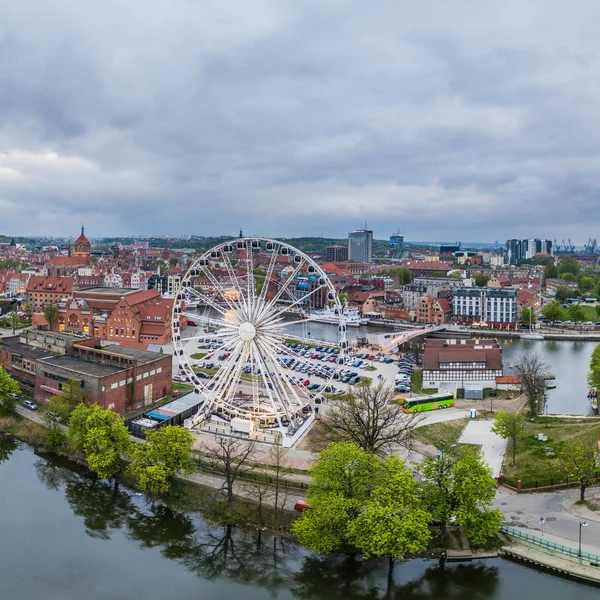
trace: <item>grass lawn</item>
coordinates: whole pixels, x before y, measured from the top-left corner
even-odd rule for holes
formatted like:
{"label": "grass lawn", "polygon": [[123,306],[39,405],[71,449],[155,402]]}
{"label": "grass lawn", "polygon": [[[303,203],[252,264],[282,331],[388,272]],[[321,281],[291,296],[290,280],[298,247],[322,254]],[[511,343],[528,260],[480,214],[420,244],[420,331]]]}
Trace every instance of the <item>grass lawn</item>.
{"label": "grass lawn", "polygon": [[193,385],[183,383],[173,382],[172,387],[172,391],[179,391],[184,392],[189,391],[194,389]]}
{"label": "grass lawn", "polygon": [[412,376],[411,383],[411,391],[416,394],[433,394],[438,391],[435,389],[423,389],[423,371],[419,369],[414,371]]}
{"label": "grass lawn", "polygon": [[455,420],[418,427],[414,431],[414,437],[420,442],[431,445],[437,448],[441,446],[440,442],[444,442],[445,448],[457,443],[461,434],[469,420],[467,417]]}
{"label": "grass lawn", "polygon": [[190,357],[191,359],[195,359],[196,360],[204,358],[206,355],[206,353],[202,353],[198,352],[197,353],[193,353]]}
{"label": "grass lawn", "polygon": [[[547,428],[545,417],[538,417],[533,422],[525,422],[525,436],[517,442],[516,455],[516,466],[512,467],[512,449],[509,441],[504,466],[504,472],[508,483],[512,484],[520,478],[523,487],[536,487],[536,481],[539,486],[565,482],[565,478],[560,471],[557,457],[565,447],[566,442],[582,440],[589,438],[600,440],[600,419],[561,419],[549,418]],[[541,432],[549,439],[545,442],[539,441],[534,437]],[[554,456],[546,456],[546,448],[551,448]]]}

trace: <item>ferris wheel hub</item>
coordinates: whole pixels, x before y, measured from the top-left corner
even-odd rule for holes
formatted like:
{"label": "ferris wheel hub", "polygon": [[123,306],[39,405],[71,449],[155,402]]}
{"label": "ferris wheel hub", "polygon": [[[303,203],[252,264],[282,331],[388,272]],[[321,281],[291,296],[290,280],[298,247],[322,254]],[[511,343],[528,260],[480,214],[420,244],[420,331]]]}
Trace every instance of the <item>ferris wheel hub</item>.
{"label": "ferris wheel hub", "polygon": [[256,334],[256,330],[253,324],[249,322],[244,322],[239,326],[238,331],[240,338],[244,341],[248,342],[254,339]]}

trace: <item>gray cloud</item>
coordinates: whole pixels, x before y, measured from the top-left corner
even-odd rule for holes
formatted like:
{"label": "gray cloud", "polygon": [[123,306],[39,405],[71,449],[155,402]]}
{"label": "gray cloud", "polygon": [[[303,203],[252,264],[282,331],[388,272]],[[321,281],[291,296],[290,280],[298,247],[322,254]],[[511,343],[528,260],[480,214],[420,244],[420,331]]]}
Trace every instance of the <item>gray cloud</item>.
{"label": "gray cloud", "polygon": [[235,233],[238,228],[261,235],[328,235],[340,237],[367,221],[380,239],[399,229],[410,239],[489,240],[518,236],[570,237],[581,242],[594,235],[600,214],[597,141],[600,135],[597,34],[600,6],[591,0],[579,1],[576,11],[560,0],[541,0],[482,3],[470,0],[410,2],[403,0],[249,0],[245,2],[166,0],[108,0],[97,6],[71,0],[22,0],[4,7],[0,24],[0,233],[73,234],[84,219],[89,235],[124,235],[134,233]]}

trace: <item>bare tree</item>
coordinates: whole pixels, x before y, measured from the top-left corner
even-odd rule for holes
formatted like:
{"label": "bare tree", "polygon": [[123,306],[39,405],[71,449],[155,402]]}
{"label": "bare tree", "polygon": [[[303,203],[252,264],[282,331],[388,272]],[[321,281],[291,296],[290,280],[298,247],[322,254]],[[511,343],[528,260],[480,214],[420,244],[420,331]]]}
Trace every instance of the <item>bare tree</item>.
{"label": "bare tree", "polygon": [[216,447],[212,446],[204,445],[203,450],[206,454],[209,461],[217,472],[222,473],[225,479],[222,489],[226,491],[227,497],[227,503],[231,505],[234,498],[233,490],[235,482],[240,476],[242,472],[252,470],[253,466],[249,464],[255,449],[255,442],[251,441],[246,441],[235,437],[221,436],[216,435],[215,438]]}
{"label": "bare tree", "polygon": [[375,385],[362,385],[351,388],[348,394],[330,403],[322,419],[329,430],[331,441],[349,441],[368,451],[384,456],[391,448],[403,447],[410,450],[413,444],[413,431],[420,419],[420,415],[404,413],[400,404],[395,401],[393,388],[382,383]]}
{"label": "bare tree", "polygon": [[274,491],[272,487],[268,482],[257,480],[257,481],[243,485],[248,495],[256,504],[256,517],[258,525],[261,526],[264,524],[264,508],[266,504],[269,504],[269,501]]}
{"label": "bare tree", "polygon": [[[279,509],[279,501],[280,497],[282,476],[289,465],[289,461],[287,459],[287,454],[288,450],[279,443],[277,443],[270,448],[268,456],[268,464],[271,468],[273,475],[272,481],[274,489],[274,502],[275,512],[277,513]],[[286,493],[281,503],[283,509],[287,495]],[[280,442],[281,438],[277,441]]]}
{"label": "bare tree", "polygon": [[523,354],[519,358],[514,367],[519,377],[522,390],[528,401],[531,416],[536,416],[543,408],[543,404],[545,388],[545,381],[550,375],[549,368],[547,364],[542,360],[538,354],[527,355]]}

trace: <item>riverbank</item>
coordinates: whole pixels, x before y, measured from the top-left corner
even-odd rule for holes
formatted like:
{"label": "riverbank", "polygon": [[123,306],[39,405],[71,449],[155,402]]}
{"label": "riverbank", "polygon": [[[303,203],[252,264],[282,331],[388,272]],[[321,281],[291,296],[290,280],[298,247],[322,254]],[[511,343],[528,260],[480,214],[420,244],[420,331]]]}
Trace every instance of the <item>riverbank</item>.
{"label": "riverbank", "polygon": [[[449,326],[450,327],[446,330],[448,334],[461,333],[467,333],[474,337],[485,338],[520,339],[527,340],[529,332],[525,330],[506,330]],[[543,340],[531,340],[536,341],[552,340],[557,341],[595,341],[600,342],[600,331],[588,331],[582,332],[574,330],[563,329],[557,331],[553,328],[539,328],[535,333],[543,336]]]}

